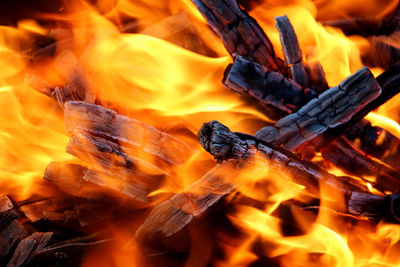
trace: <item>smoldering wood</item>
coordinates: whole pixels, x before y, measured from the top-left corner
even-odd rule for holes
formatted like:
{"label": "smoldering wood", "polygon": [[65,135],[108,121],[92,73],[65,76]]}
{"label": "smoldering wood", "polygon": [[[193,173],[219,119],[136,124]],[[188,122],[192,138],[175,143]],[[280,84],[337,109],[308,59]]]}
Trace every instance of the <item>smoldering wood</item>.
{"label": "smoldering wood", "polygon": [[29,263],[30,259],[35,255],[37,251],[45,247],[53,236],[53,233],[49,232],[41,233],[43,232],[37,232],[23,239],[19,244],[15,250],[10,260],[6,266],[9,267],[19,267],[25,264]]}
{"label": "smoldering wood", "polygon": [[[144,186],[141,180],[147,181],[151,178],[139,176],[136,172],[135,178],[130,178],[120,175],[119,176],[117,171],[114,172],[110,169],[108,173],[98,171],[76,164],[69,163],[51,162],[47,167],[44,175],[44,179],[52,183],[63,192],[73,196],[79,197],[88,200],[99,200],[104,197],[105,194],[117,195],[121,194],[133,200],[145,203],[150,201],[148,194],[153,187]],[[159,181],[154,181],[155,186],[159,184]],[[34,205],[38,205],[38,203],[34,203]]]}
{"label": "smoldering wood", "polygon": [[328,129],[324,134],[324,141],[322,145],[323,146],[327,144],[338,136],[343,133],[349,128],[356,123],[361,120],[370,112],[376,109],[385,103],[400,92],[400,62],[392,66],[377,77],[376,79],[382,90],[381,94],[375,99],[366,105],[356,113],[345,123],[337,127]]}
{"label": "smoldering wood", "polygon": [[291,78],[304,88],[308,88],[308,80],[303,61],[302,54],[298,40],[295,32],[291,23],[286,15],[275,18],[277,28],[280,34],[280,39],[286,64],[288,65],[291,73]]}
{"label": "smoldering wood", "polygon": [[64,109],[64,104],[69,101],[82,101],[86,99],[81,95],[78,89],[73,83],[69,83],[63,86],[55,86],[46,81],[40,77],[36,75],[31,74],[27,74],[25,78],[25,82],[34,89],[39,92],[48,96],[57,101],[60,107]]}
{"label": "smoldering wood", "polygon": [[18,218],[19,217],[10,198],[7,196],[1,196],[0,199],[0,263],[4,261],[10,253],[22,239],[26,237],[27,233],[23,226],[19,223]]}
{"label": "smoldering wood", "polygon": [[353,175],[361,177],[375,177],[375,181],[373,183],[374,187],[384,192],[386,191],[395,192],[400,192],[400,173],[391,167],[381,163],[372,157],[366,155],[353,146],[343,135],[333,141],[327,146],[321,149],[321,154],[323,158],[328,160],[333,163],[339,168]]}
{"label": "smoldering wood", "polygon": [[373,36],[369,38],[369,49],[362,54],[362,59],[363,63],[369,66],[376,67],[380,67],[386,69],[395,63],[400,60],[400,49],[399,45],[400,37],[400,32],[396,32],[389,36]]}
{"label": "smoldering wood", "polygon": [[400,5],[398,5],[391,13],[386,15],[384,18],[368,17],[360,17],[356,18],[342,19],[331,21],[321,21],[322,24],[339,28],[347,35],[356,35],[369,36],[376,35],[374,36],[385,35],[389,35],[396,31],[400,30]]}
{"label": "smoldering wood", "polygon": [[28,234],[26,230],[17,219],[12,219],[7,225],[7,226],[2,227],[0,231],[0,263],[4,263],[5,264],[4,262],[10,255],[14,250],[21,240],[25,238]]}
{"label": "smoldering wood", "polygon": [[230,89],[240,94],[250,96],[263,105],[271,105],[288,113],[294,112],[313,98],[317,96],[317,92],[307,89],[303,90],[301,86],[294,81],[284,77],[284,76],[276,72],[270,71],[262,65],[250,61],[242,57],[238,56],[234,61],[235,62],[226,69],[223,81],[224,85]]}
{"label": "smoldering wood", "polygon": [[175,194],[170,198],[155,205],[153,209],[143,223],[137,230],[136,235],[139,239],[147,239],[151,238],[155,235],[160,234],[165,237],[170,236],[178,232],[188,224],[196,217],[204,213],[210,207],[227,194],[231,193],[236,188],[232,181],[236,176],[238,172],[238,168],[235,162],[227,162],[222,164],[217,165],[202,177],[184,189],[182,192]]}
{"label": "smoldering wood", "polygon": [[309,86],[310,89],[318,93],[319,94],[325,91],[325,90],[329,89],[329,86],[327,82],[325,77],[325,73],[319,61],[315,59],[311,60],[307,60],[307,64],[305,64],[305,70],[307,74]]}
{"label": "smoldering wood", "polygon": [[372,194],[364,187],[357,183],[352,182],[344,177],[338,177],[327,172],[311,162],[299,159],[291,153],[280,148],[267,143],[252,136],[241,133],[233,133],[226,127],[216,121],[212,121],[208,123],[205,123],[199,132],[199,138],[202,146],[218,160],[226,160],[235,159],[250,162],[257,152],[264,156],[268,163],[268,167],[286,168],[294,181],[305,186],[308,191],[314,194],[318,193],[318,185],[323,185],[333,192],[339,192],[345,195],[348,200],[346,204],[346,212],[373,220],[389,217],[400,223],[399,217],[400,211],[400,198],[396,194],[385,196],[393,201],[385,206],[385,209],[380,211],[382,196]]}
{"label": "smoldering wood", "polygon": [[362,191],[364,190],[363,186],[350,183],[349,179],[345,177],[337,177],[329,173],[315,164],[309,161],[299,159],[292,153],[280,147],[276,146],[250,135],[239,133],[233,133],[228,128],[217,121],[212,121],[207,123],[204,123],[198,134],[200,142],[204,149],[214,156],[218,160],[240,159],[250,163],[254,161],[255,156],[258,155],[263,159],[261,162],[265,163],[266,168],[271,168],[279,170],[284,169],[291,177],[296,182],[305,186],[308,191],[313,194],[318,195],[319,191],[319,186],[322,184],[326,185],[333,190],[346,194],[351,190]]}
{"label": "smoldering wood", "polygon": [[366,153],[371,156],[380,160],[398,170],[400,165],[400,140],[390,132],[378,126],[372,126],[368,120],[364,119],[347,129],[344,135],[351,141],[353,145],[359,148]]}
{"label": "smoldering wood", "polygon": [[374,195],[366,193],[354,192],[350,195],[348,203],[349,209],[348,207],[349,213],[359,216],[365,217],[371,220],[376,221],[384,220],[396,223],[400,223],[400,195],[396,194],[391,194],[384,196]]}
{"label": "smoldering wood", "polygon": [[356,113],[381,94],[381,89],[374,77],[368,68],[364,67],[343,81],[338,87],[334,87],[324,92],[310,101],[295,113],[289,115],[281,119],[273,126],[267,126],[258,131],[255,136],[275,145],[282,145],[285,149],[292,150],[313,139],[320,135],[328,129],[337,127],[345,123]]}
{"label": "smoldering wood", "polygon": [[266,67],[270,70],[279,72],[285,75],[288,73],[287,69],[282,60],[276,57],[272,44],[257,22],[244,10],[240,8],[235,0],[222,0],[217,3],[207,0],[193,0],[193,2],[212,28],[222,40],[227,50],[233,58],[238,56],[242,56],[248,59],[256,62]]}
{"label": "smoldering wood", "polygon": [[30,263],[34,266],[38,265],[43,266],[72,266],[82,261],[83,256],[87,251],[101,248],[110,243],[111,240],[108,239],[98,240],[92,236],[86,236],[77,238],[56,243],[45,247],[37,251],[30,261]]}
{"label": "smoldering wood", "polygon": [[70,101],[65,106],[65,122],[66,130],[70,133],[77,130],[87,132],[96,135],[104,136],[111,140],[118,140],[122,147],[125,144],[140,149],[143,153],[147,153],[164,161],[170,164],[180,164],[186,161],[191,154],[190,147],[183,141],[164,132],[162,132],[151,126],[134,119],[120,115],[116,112],[103,106],[74,101]]}

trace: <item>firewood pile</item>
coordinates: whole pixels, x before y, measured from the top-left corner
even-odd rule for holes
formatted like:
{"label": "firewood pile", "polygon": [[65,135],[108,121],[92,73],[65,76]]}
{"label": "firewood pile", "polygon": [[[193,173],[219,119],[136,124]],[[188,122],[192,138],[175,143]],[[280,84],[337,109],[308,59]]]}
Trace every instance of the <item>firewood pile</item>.
{"label": "firewood pile", "polygon": [[[11,195],[0,196],[0,266],[76,266],[83,263],[88,254],[104,253],[120,243],[122,251],[140,251],[140,262],[153,266],[203,266],[222,261],[226,256],[221,244],[231,243],[247,234],[240,225],[228,220],[238,207],[246,206],[262,210],[271,205],[270,201],[248,196],[242,192],[243,187],[238,180],[250,169],[255,168],[272,172],[270,179],[282,179],[281,183],[296,184],[301,188],[302,198],[287,199],[279,203],[271,215],[279,221],[283,233],[290,237],[305,234],[304,229],[311,228],[321,210],[334,214],[343,224],[354,225],[362,223],[372,228],[382,223],[400,224],[400,139],[387,130],[372,124],[364,117],[400,93],[400,52],[386,40],[397,38],[399,23],[399,7],[383,20],[376,21],[369,18],[323,22],[323,24],[338,27],[347,35],[357,34],[367,36],[371,42],[370,51],[362,56],[365,66],[335,86],[328,86],[321,62],[309,63],[305,60],[295,31],[288,16],[275,17],[276,27],[279,33],[284,58],[279,58],[268,36],[257,22],[234,0],[193,0],[194,4],[224,45],[232,59],[220,80],[231,94],[239,94],[243,99],[275,121],[265,122],[255,134],[236,132],[217,120],[206,121],[198,131],[197,138],[189,134],[185,136],[142,122],[98,95],[92,89],[90,76],[67,45],[63,44],[64,49],[53,56],[57,41],[32,52],[33,58],[55,56],[56,68],[68,82],[62,86],[56,86],[35,74],[26,74],[25,82],[32,88],[50,98],[63,114],[65,127],[69,140],[65,150],[76,158],[73,162],[51,161],[44,172],[40,188],[51,191],[51,197],[43,198],[35,194],[22,201],[14,201]],[[193,142],[199,142],[215,161],[203,166],[202,175],[179,191],[163,195],[154,194],[172,179],[195,154]],[[278,265],[279,259],[264,252],[270,245],[255,237],[247,249],[256,255],[252,266]],[[109,234],[126,222],[130,225],[128,242],[118,243],[118,236]],[[326,191],[341,198],[330,201],[344,202],[340,205],[322,206],[321,193]],[[203,54],[209,53],[210,47],[199,41],[191,48]],[[267,181],[257,181],[257,188],[265,194],[272,193]],[[375,65],[385,69],[376,78],[369,68]],[[190,24],[190,18],[181,12],[174,18]],[[128,24],[122,31],[135,33],[134,26]],[[334,166],[346,175],[332,173],[329,166]],[[204,260],[192,250],[204,250]],[[168,24],[172,22],[167,19],[160,23]],[[371,181],[364,177],[375,177]]]}

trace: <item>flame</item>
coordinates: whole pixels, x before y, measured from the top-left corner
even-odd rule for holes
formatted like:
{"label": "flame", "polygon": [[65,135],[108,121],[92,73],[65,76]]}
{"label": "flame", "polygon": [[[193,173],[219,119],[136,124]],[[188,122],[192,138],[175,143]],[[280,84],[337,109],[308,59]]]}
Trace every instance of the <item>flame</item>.
{"label": "flame", "polygon": [[[53,85],[61,86],[78,77],[91,92],[105,105],[180,138],[189,144],[192,153],[184,163],[166,170],[169,175],[164,184],[148,194],[159,201],[179,192],[208,172],[215,163],[200,146],[194,136],[204,121],[216,119],[238,131],[253,133],[267,122],[272,122],[267,115],[224,87],[221,82],[225,68],[232,60],[191,1],[141,0],[101,0],[96,2],[80,0],[65,4],[64,13],[37,14],[37,19],[54,22],[54,28],[48,28],[34,20],[19,20],[16,27],[0,27],[0,115],[0,181],[2,194],[11,194],[19,201],[34,195],[51,193],[35,191],[50,160],[64,162],[77,159],[65,152],[69,138],[64,129],[62,110],[54,101],[34,90],[22,81],[27,73],[37,74]],[[400,238],[400,227],[383,222],[374,227],[364,221],[350,222],[339,212],[344,209],[344,197],[321,187],[318,215],[314,218],[302,207],[293,210],[293,220],[303,233],[293,236],[287,235],[282,229],[283,220],[276,215],[280,206],[294,201],[302,203],[313,197],[306,193],[303,186],[294,183],[285,171],[272,168],[258,157],[255,163],[240,170],[233,182],[241,197],[264,203],[261,208],[243,205],[231,195],[225,200],[236,208],[229,215],[230,221],[244,232],[236,243],[218,244],[226,254],[224,259],[212,259],[210,250],[204,250],[215,237],[204,237],[208,227],[200,224],[198,232],[190,228],[190,236],[201,240],[199,244],[193,242],[188,262],[195,264],[200,252],[206,251],[209,260],[217,266],[248,265],[262,257],[278,259],[282,266],[369,266],[378,264],[392,266],[399,262],[398,245]],[[317,20],[370,15],[380,19],[393,10],[399,1],[370,1],[368,5],[361,1],[315,1],[303,0],[283,1],[265,0],[249,12],[261,25],[273,43],[276,53],[282,57],[279,35],[274,25],[274,16],[288,15],[297,33],[305,62],[312,63],[319,61],[323,66],[329,86],[334,86],[363,66],[360,58],[361,50],[369,43],[362,37],[346,37],[339,29],[323,26]],[[111,266],[142,266],[148,264],[145,252],[137,240],[132,240],[132,230],[141,220],[135,216],[130,220],[107,228],[104,232],[113,239],[110,244],[89,253],[83,262],[83,266],[98,265],[99,261]],[[395,99],[376,112],[366,116],[371,122],[388,130],[400,138],[399,118],[396,111],[399,101]],[[35,61],[29,53],[38,37],[53,37],[58,44],[54,56]],[[156,163],[153,159],[138,151],[138,157],[145,162]],[[117,188],[120,182],[110,181],[103,182]],[[89,167],[96,165],[95,159],[88,156]],[[161,174],[143,167],[141,171],[153,174]],[[339,170],[331,169],[332,174],[342,175]],[[366,184],[371,192],[375,190],[370,182]],[[262,247],[255,251],[254,245]]]}

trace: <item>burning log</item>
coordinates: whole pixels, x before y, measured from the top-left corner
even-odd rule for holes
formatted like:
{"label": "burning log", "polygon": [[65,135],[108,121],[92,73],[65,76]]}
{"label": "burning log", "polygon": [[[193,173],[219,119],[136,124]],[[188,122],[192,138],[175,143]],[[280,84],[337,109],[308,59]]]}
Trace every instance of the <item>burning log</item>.
{"label": "burning log", "polygon": [[[269,166],[286,168],[291,175],[293,180],[297,183],[304,185],[308,191],[314,194],[318,193],[319,188],[322,184],[334,191],[343,193],[349,200],[347,204],[347,212],[372,219],[389,215],[399,223],[400,208],[399,203],[400,197],[394,194],[385,197],[392,199],[390,203],[390,211],[386,203],[384,209],[376,211],[374,214],[366,212],[369,208],[371,201],[376,206],[381,205],[381,201],[384,197],[373,195],[360,185],[351,183],[351,181],[343,177],[338,177],[327,172],[311,162],[301,160],[291,153],[252,136],[241,133],[233,133],[226,127],[216,121],[212,121],[208,123],[205,123],[199,133],[199,138],[203,147],[218,160],[228,160],[232,159],[249,161],[257,153],[261,154],[268,162]],[[375,209],[372,205],[371,209]]]}
{"label": "burning log", "polygon": [[192,0],[212,28],[221,38],[227,50],[233,57],[242,56],[248,59],[256,62],[266,67],[270,70],[279,72],[285,75],[287,74],[287,70],[282,60],[276,57],[272,44],[262,29],[258,24],[245,10],[241,9],[235,0],[223,0],[216,3],[212,1],[204,0]]}
{"label": "burning log", "polygon": [[389,35],[396,31],[400,29],[400,5],[398,5],[392,12],[381,19],[374,17],[362,17],[356,18],[342,19],[334,21],[323,21],[322,23],[325,25],[331,26],[339,28],[347,35],[361,35],[366,36],[377,35],[375,36],[384,35]]}
{"label": "burning log", "polygon": [[400,32],[396,32],[389,36],[374,36],[369,38],[369,48],[366,53],[362,55],[362,59],[364,64],[375,67],[375,66],[380,67],[386,69],[395,63],[400,60],[400,49],[398,45],[400,36]]}
{"label": "burning log", "polygon": [[238,170],[234,162],[225,162],[227,163],[217,165],[201,178],[186,188],[180,193],[175,194],[169,199],[155,205],[153,209],[144,222],[137,231],[136,235],[140,238],[152,236],[158,233],[164,236],[170,236],[176,233],[192,221],[194,217],[198,216],[204,212],[224,196],[234,190],[235,186],[231,183],[237,174]]}
{"label": "burning log", "polygon": [[[113,175],[89,169],[78,164],[68,164],[56,162],[51,162],[47,167],[43,178],[56,186],[62,191],[72,196],[81,197],[87,199],[98,199],[103,197],[104,193],[108,192],[112,193],[117,192],[142,203],[147,203],[150,201],[148,196],[149,190],[143,183],[139,182],[134,179],[130,180],[123,177],[124,176]],[[144,180],[150,179],[146,177],[136,177]],[[35,203],[36,206],[39,203]]]}
{"label": "burning log", "polygon": [[325,73],[320,62],[316,59],[311,59],[312,52],[311,54],[307,54],[307,63],[305,66],[305,70],[307,74],[308,80],[310,87],[310,89],[318,93],[319,94],[323,92],[328,89],[329,89],[329,86],[327,82],[325,77]]}
{"label": "burning log", "polygon": [[190,156],[190,149],[188,145],[179,139],[158,130],[149,125],[133,119],[118,114],[114,111],[101,106],[80,102],[73,101],[66,104],[65,109],[65,121],[66,129],[69,133],[73,133],[74,131],[85,132],[89,135],[96,136],[103,136],[110,140],[118,140],[122,147],[123,145],[134,147],[154,156],[170,164],[177,165],[182,163]]}
{"label": "burning log", "polygon": [[65,266],[72,266],[81,261],[84,254],[87,250],[92,250],[100,247],[111,242],[107,239],[101,240],[96,240],[91,236],[86,236],[69,240],[50,245],[36,251],[30,262],[33,266],[36,266],[45,263],[49,266],[56,266],[60,265]]}
{"label": "burning log", "polygon": [[17,247],[8,264],[7,263],[7,267],[18,267],[29,263],[30,259],[40,250],[44,248],[49,242],[53,235],[53,233],[49,232],[44,233],[36,232],[22,240]]}
{"label": "burning log", "polygon": [[294,112],[313,98],[317,96],[317,92],[307,89],[303,90],[301,86],[292,80],[286,78],[282,75],[276,72],[270,71],[265,67],[239,56],[235,59],[233,64],[228,67],[225,72],[225,76],[223,80],[224,85],[234,91],[243,95],[248,95],[254,98],[263,105],[271,105],[285,112],[290,113]]}
{"label": "burning log", "polygon": [[285,117],[278,121],[274,126],[270,126],[263,128],[256,133],[256,137],[260,138],[275,145],[280,145],[289,150],[293,150],[304,143],[313,139],[324,132],[329,128],[334,128],[346,122],[357,112],[377,97],[381,91],[380,87],[369,69],[364,67],[341,83],[338,87],[331,88],[309,102],[296,112]]}
{"label": "burning log", "polygon": [[275,17],[276,22],[276,26],[280,34],[280,38],[286,63],[289,66],[291,74],[291,78],[304,88],[308,88],[308,80],[303,61],[302,56],[302,52],[300,48],[296,34],[287,16]]}
{"label": "burning log", "polygon": [[0,263],[4,261],[20,241],[28,235],[24,227],[19,223],[18,219],[18,215],[9,197],[3,195],[0,199]]}

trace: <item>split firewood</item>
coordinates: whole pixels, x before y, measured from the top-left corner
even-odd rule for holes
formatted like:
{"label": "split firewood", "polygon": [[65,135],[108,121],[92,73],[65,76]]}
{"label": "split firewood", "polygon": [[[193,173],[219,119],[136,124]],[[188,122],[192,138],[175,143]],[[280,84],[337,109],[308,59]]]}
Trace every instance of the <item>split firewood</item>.
{"label": "split firewood", "polygon": [[57,198],[53,198],[39,201],[37,201],[20,206],[20,209],[29,220],[34,223],[41,220],[45,220],[57,222],[61,222],[64,220],[63,211],[69,208],[73,208],[73,203],[70,201],[68,201],[61,197]]}
{"label": "split firewood", "polygon": [[346,138],[350,140],[352,144],[360,149],[367,154],[382,161],[387,164],[398,170],[400,169],[400,140],[395,136],[388,131],[378,126],[372,126],[369,120],[363,119],[351,127],[346,130],[345,134]]}
{"label": "split firewood", "polygon": [[310,89],[318,93],[319,94],[325,91],[325,90],[329,89],[329,86],[326,80],[325,73],[322,66],[319,61],[312,55],[315,53],[308,53],[306,56],[307,60],[307,64],[305,65],[305,69],[307,74],[309,86]]}
{"label": "split firewood", "polygon": [[363,63],[369,66],[376,67],[380,67],[386,69],[395,63],[400,60],[400,49],[399,45],[400,37],[400,31],[399,31],[389,36],[373,36],[369,38],[369,49],[362,55],[362,59]]}
{"label": "split firewood", "polygon": [[400,5],[398,5],[392,12],[381,19],[374,17],[361,17],[357,18],[341,19],[334,21],[322,21],[322,24],[339,28],[347,35],[358,35],[369,36],[376,35],[374,36],[385,35],[389,35],[396,31],[400,29]]}
{"label": "split firewood", "polygon": [[298,109],[309,101],[317,96],[316,92],[309,89],[304,89],[294,81],[284,77],[283,75],[276,72],[270,71],[262,65],[250,61],[242,57],[239,56],[235,59],[233,64],[227,67],[223,81],[224,85],[234,91],[243,95],[248,95],[254,98],[263,105],[271,105],[285,112],[290,113],[297,111]]}
{"label": "split firewood", "polygon": [[394,169],[378,161],[374,158],[364,154],[352,145],[344,136],[340,136],[329,144],[321,149],[321,154],[323,158],[328,160],[334,164],[339,168],[347,172],[347,173],[361,177],[373,177],[375,181],[373,183],[374,187],[382,191],[391,192],[400,192],[400,173]]}
{"label": "split firewood", "polygon": [[26,237],[27,233],[24,227],[19,223],[18,218],[18,214],[16,211],[12,202],[8,196],[1,196],[0,199],[0,263],[3,263],[10,253],[22,239]]}
{"label": "split firewood", "polygon": [[[109,193],[113,195],[114,191],[142,203],[148,203],[150,200],[147,195],[152,191],[146,186],[139,180],[148,180],[149,178],[139,176],[134,179],[124,179],[124,176],[118,176],[116,172],[110,173],[104,173],[90,169],[89,169],[78,164],[68,164],[56,162],[51,162],[47,167],[44,175],[44,179],[52,183],[63,192],[73,196],[79,197],[90,200],[102,199],[105,193]],[[48,206],[44,205],[47,207],[46,212],[49,212]],[[38,202],[33,204],[37,206]]]}
{"label": "split firewood", "polygon": [[144,222],[137,231],[136,234],[139,238],[148,238],[156,234],[160,234],[163,236],[169,236],[174,234],[191,222],[193,218],[198,216],[204,212],[210,207],[224,196],[233,191],[235,187],[232,181],[238,173],[238,169],[233,161],[218,165],[212,169],[201,178],[184,189],[183,192],[175,194],[171,198],[159,203],[155,205],[153,209]]}
{"label": "split firewood", "polygon": [[54,234],[50,232],[43,233],[37,232],[23,239],[19,244],[15,250],[10,260],[6,266],[9,267],[19,267],[28,264],[30,260],[36,253],[38,251],[44,248],[48,243]]}
{"label": "split firewood", "polygon": [[92,135],[104,136],[111,140],[116,140],[123,145],[130,146],[140,149],[144,152],[152,155],[170,164],[176,165],[185,162],[190,155],[190,147],[185,143],[179,139],[168,134],[160,131],[151,126],[136,120],[121,115],[110,109],[97,105],[74,101],[66,104],[65,111],[65,122],[66,130],[70,133],[76,130],[89,133]]}
{"label": "split firewood", "polygon": [[245,10],[241,9],[235,0],[223,0],[216,3],[212,1],[204,0],[192,0],[212,28],[219,36],[222,40],[227,50],[233,58],[238,56],[242,56],[248,59],[256,62],[266,67],[270,70],[279,72],[287,76],[287,69],[282,60],[276,57],[272,44],[262,29],[258,24]]}
{"label": "split firewood", "polygon": [[30,261],[31,266],[38,266],[44,263],[48,266],[72,266],[82,261],[82,258],[86,251],[91,250],[98,249],[105,246],[109,244],[111,240],[107,239],[99,240],[91,236],[86,236],[77,238],[56,243],[45,247],[41,249],[37,250],[35,254]]}
{"label": "split firewood", "polygon": [[377,221],[384,219],[390,222],[400,223],[400,195],[394,194],[383,196],[374,195],[365,193],[357,192],[353,192],[349,199],[349,212],[352,214],[370,219],[370,220]]}
{"label": "split firewood", "polygon": [[54,86],[49,83],[38,76],[30,74],[27,74],[25,78],[25,82],[34,89],[39,92],[48,96],[57,101],[61,108],[64,108],[64,104],[69,101],[81,101],[86,99],[73,83],[69,83],[64,86]]}
{"label": "split firewood", "polygon": [[292,25],[289,20],[287,16],[275,17],[276,22],[276,26],[280,34],[280,38],[286,64],[288,65],[291,73],[291,78],[304,88],[309,88],[307,75],[303,61],[302,54],[298,40],[295,32]]}
{"label": "split firewood", "polygon": [[326,144],[344,132],[353,125],[354,125],[361,120],[370,112],[376,109],[385,103],[400,92],[400,62],[392,66],[377,77],[376,79],[382,90],[381,94],[375,99],[366,105],[352,116],[348,121],[341,125],[337,127],[328,129],[324,134],[324,143]]}
{"label": "split firewood", "polygon": [[[329,173],[313,163],[308,161],[298,159],[294,154],[249,135],[241,133],[233,133],[228,128],[216,121],[212,121],[208,123],[205,123],[199,133],[199,138],[203,147],[218,160],[229,160],[234,159],[247,161],[251,163],[256,154],[262,155],[265,160],[267,168],[273,168],[286,169],[293,181],[306,187],[309,192],[313,194],[318,194],[319,186],[323,185],[325,188],[329,188],[333,192],[338,192],[344,194],[349,200],[347,203],[346,212],[376,220],[376,215],[371,215],[366,212],[362,213],[357,211],[368,209],[369,202],[354,201],[360,193],[371,199],[377,199],[375,204],[379,205],[381,197],[370,194],[366,188],[357,183],[353,182],[345,177],[338,177]],[[392,206],[395,205],[395,210],[390,210],[389,215],[399,223],[399,213],[400,207],[397,200]],[[381,211],[382,216],[387,214],[387,209]],[[391,198],[398,199],[397,195],[390,195]]]}
{"label": "split firewood", "polygon": [[[75,93],[79,99],[88,103],[94,103],[96,98],[94,92],[92,92],[94,86],[90,80],[89,75],[72,52],[68,50],[64,50],[56,56],[54,62],[54,66],[57,71],[61,74],[68,84],[73,84]],[[64,94],[68,97],[68,91]]]}
{"label": "split firewood", "polygon": [[274,126],[270,126],[263,128],[256,133],[256,137],[278,146],[283,145],[284,149],[293,150],[300,146],[304,143],[313,139],[324,132],[329,128],[334,128],[348,121],[352,116],[377,97],[381,93],[381,89],[374,77],[368,68],[364,67],[354,74],[350,76],[337,87],[332,88],[319,95],[318,98],[313,99],[296,112],[285,117],[278,121]]}

